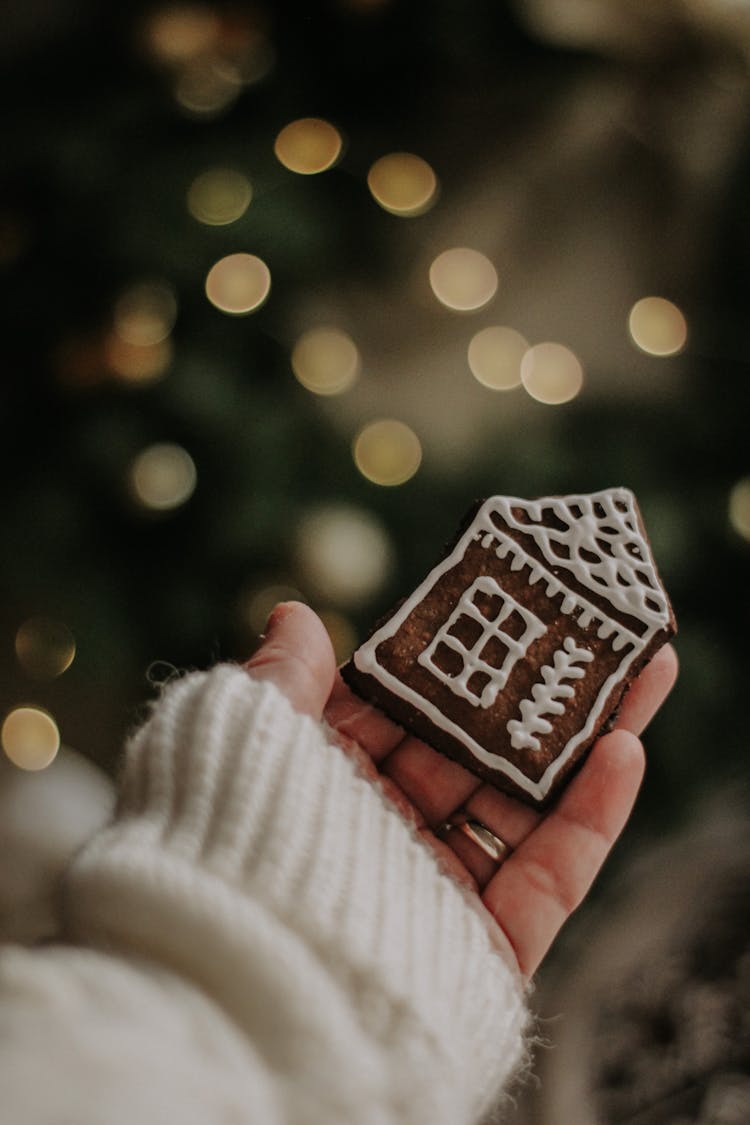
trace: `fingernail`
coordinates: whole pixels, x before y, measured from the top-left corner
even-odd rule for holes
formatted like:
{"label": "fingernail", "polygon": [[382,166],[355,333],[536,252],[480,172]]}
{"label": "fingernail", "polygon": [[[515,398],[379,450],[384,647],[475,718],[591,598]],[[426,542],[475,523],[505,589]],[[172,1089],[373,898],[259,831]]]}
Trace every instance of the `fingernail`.
{"label": "fingernail", "polygon": [[262,635],[264,638],[275,629],[281,621],[288,617],[293,608],[288,602],[279,602],[271,611],[266,622]]}

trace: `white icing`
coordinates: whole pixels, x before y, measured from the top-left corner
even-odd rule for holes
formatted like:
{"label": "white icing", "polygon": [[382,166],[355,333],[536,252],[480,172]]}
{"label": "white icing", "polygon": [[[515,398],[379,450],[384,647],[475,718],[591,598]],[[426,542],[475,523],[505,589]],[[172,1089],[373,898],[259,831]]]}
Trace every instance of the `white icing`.
{"label": "white icing", "polygon": [[[491,576],[479,576],[462,595],[451,615],[435,635],[431,643],[418,657],[418,661],[457,695],[475,706],[490,707],[506,684],[516,662],[524,656],[531,644],[546,632],[546,627],[541,620],[511,597]],[[481,626],[481,632],[475,642],[468,648],[455,636],[455,627],[463,616]],[[436,661],[436,653],[441,645],[446,645],[461,658],[461,671],[453,675],[440,668]],[[497,638],[508,650],[501,667],[496,667],[482,658],[483,649],[492,638]],[[490,621],[476,605],[475,598],[478,593],[501,600],[497,615]],[[514,638],[503,629],[503,625],[514,611],[524,620],[524,630],[520,637]],[[471,678],[478,672],[489,678],[479,694],[469,686]]]}
{"label": "white icing", "polygon": [[[595,494],[554,497],[533,501],[496,496],[486,503],[488,508],[501,516],[508,526],[532,536],[549,565],[569,569],[582,585],[606,597],[615,608],[641,621],[648,627],[664,627],[670,618],[667,600],[660,583],[648,544],[639,529],[633,493],[623,488],[603,491]],[[549,513],[563,526],[544,526]],[[519,518],[518,511],[525,513],[527,519]]]}
{"label": "white icing", "polygon": [[[445,715],[438,707],[378,665],[378,671],[369,672],[391,691],[416,707],[429,718],[431,722],[463,744],[475,758],[489,768],[504,775],[535,799],[543,800],[549,792],[558,774],[574,753],[578,746],[586,741],[603,718],[603,708],[612,690],[624,678],[630,665],[643,646],[628,651],[618,667],[607,679],[602,686],[583,727],[566,745],[562,752],[547,768],[538,781],[531,780],[512,763],[493,754],[475,740],[471,735]],[[355,665],[366,673],[370,671],[366,660],[361,663],[355,658]]]}
{"label": "white icing", "polygon": [[[632,494],[623,488],[586,496],[572,496],[532,501],[495,496],[484,503],[451,552],[434,568],[387,622],[356,651],[353,658],[356,668],[376,679],[391,692],[424,713],[434,725],[452,735],[482,764],[506,776],[535,799],[544,799],[558,774],[603,718],[602,711],[614,687],[623,681],[631,664],[644,651],[656,631],[670,622],[669,611],[647,544],[638,531]],[[486,749],[432,703],[380,665],[377,656],[378,646],[398,632],[406,619],[430,592],[439,579],[461,561],[471,542],[477,540],[486,551],[492,549],[502,559],[511,551],[513,570],[529,565],[531,582],[544,580],[550,597],[563,592],[562,611],[566,616],[578,612],[577,624],[584,629],[596,620],[601,638],[611,637],[613,651],[625,651],[619,665],[605,680],[583,725],[536,782],[525,776],[516,766]],[[564,585],[564,571],[557,577],[499,529],[490,516],[495,511],[513,527],[533,536],[548,565],[570,569],[582,586],[608,598],[612,606],[645,623],[647,629],[641,637],[610,618],[601,609]],[[523,523],[511,514],[513,508],[524,510],[532,521],[541,521],[547,507],[567,526],[571,559],[563,559],[550,545],[564,543],[565,532],[542,527],[539,522]],[[580,551],[589,549],[598,556],[595,565],[583,558]],[[610,545],[611,557],[596,544],[596,534]],[[585,527],[575,532],[576,509],[581,512]],[[637,583],[626,588],[617,577]],[[595,514],[594,505],[600,504],[605,516]]]}
{"label": "white icing", "polygon": [[565,637],[562,648],[555,652],[552,665],[544,665],[540,670],[541,680],[531,688],[531,697],[520,702],[521,720],[510,720],[507,724],[511,745],[518,750],[526,748],[536,751],[542,749],[537,734],[550,734],[553,725],[543,716],[564,714],[565,706],[561,701],[573,698],[574,690],[567,681],[581,679],[585,674],[585,669],[578,666],[594,660],[591,651],[577,647],[572,637]]}

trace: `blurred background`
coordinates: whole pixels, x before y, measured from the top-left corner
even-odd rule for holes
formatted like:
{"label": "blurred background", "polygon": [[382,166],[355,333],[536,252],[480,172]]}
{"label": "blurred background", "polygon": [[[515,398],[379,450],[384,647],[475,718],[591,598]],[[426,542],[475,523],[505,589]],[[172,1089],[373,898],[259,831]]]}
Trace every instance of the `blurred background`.
{"label": "blurred background", "polygon": [[[35,937],[51,928],[51,906],[42,894],[70,848],[109,812],[112,774],[124,735],[171,671],[249,655],[276,600],[301,596],[322,614],[343,660],[374,619],[428,570],[474,499],[500,492],[528,497],[625,485],[635,490],[679,624],[680,685],[648,733],[649,771],[636,814],[589,907],[563,943],[537,1001],[558,1010],[557,968],[581,972],[583,949],[607,947],[597,912],[610,894],[643,936],[643,901],[632,899],[632,870],[693,902],[696,849],[718,870],[732,869],[729,924],[710,927],[730,1009],[715,1053],[640,1083],[615,1060],[591,1058],[592,1121],[746,1121],[750,1118],[747,920],[747,655],[750,492],[747,290],[750,261],[750,4],[742,0],[431,0],[329,0],[325,3],[97,3],[93,0],[5,0],[0,35],[0,249],[2,526],[0,832],[0,936]],[[648,1034],[623,1046],[623,1058],[653,1052],[653,1034],[674,1062],[682,1016],[641,1012]],[[593,1044],[604,1016],[595,986],[578,1031]],[[528,1120],[573,1121],[535,1104]],[[667,935],[690,930],[673,910],[661,930]],[[619,965],[624,995],[633,996],[632,966]],[[611,1088],[637,1090],[629,1102],[604,1095]],[[613,998],[614,953],[603,975]],[[703,954],[679,978],[692,981]]]}

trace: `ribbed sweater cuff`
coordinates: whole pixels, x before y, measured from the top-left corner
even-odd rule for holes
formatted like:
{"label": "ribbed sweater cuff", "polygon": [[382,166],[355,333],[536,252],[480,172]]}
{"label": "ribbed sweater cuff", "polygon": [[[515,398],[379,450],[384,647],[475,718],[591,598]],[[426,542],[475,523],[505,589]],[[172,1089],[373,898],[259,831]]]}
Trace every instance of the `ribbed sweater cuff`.
{"label": "ribbed sweater cuff", "polygon": [[387,1039],[395,1019],[407,1019],[431,1045],[435,1056],[472,1091],[473,1111],[486,1107],[521,1057],[525,1011],[520,980],[494,947],[485,919],[467,904],[465,893],[438,868],[430,851],[379,792],[311,719],[297,714],[272,684],[253,682],[242,669],[223,664],[209,673],[194,673],[170,685],[127,750],[116,820],[81,853],[68,878],[67,911],[69,931],[76,938],[156,956],[216,992],[220,976],[208,966],[232,947],[235,995],[242,995],[242,947],[257,922],[257,906],[337,978],[338,986],[353,997],[370,1032]]}

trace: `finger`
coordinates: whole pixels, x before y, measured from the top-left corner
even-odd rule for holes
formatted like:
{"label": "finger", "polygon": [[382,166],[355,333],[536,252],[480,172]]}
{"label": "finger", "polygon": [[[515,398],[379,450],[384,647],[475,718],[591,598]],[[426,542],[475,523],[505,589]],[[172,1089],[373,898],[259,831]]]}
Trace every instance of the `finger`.
{"label": "finger", "polygon": [[513,945],[522,973],[528,977],[534,973],[562,925],[584,897],[631,812],[643,776],[644,754],[640,741],[630,732],[618,729],[599,739],[585,766],[572,782],[557,805],[501,866],[484,890],[482,899]]}
{"label": "finger", "polygon": [[478,893],[488,884],[498,869],[498,862],[494,860],[472,839],[455,826],[449,830],[443,829],[437,831],[436,838],[443,841],[445,845],[449,848],[470,880],[474,890]]}
{"label": "finger", "polygon": [[337,674],[324,714],[328,724],[342,735],[357,742],[377,764],[396,747],[404,738],[404,730],[377,708],[355,695],[341,677]]}
{"label": "finger", "polygon": [[658,651],[632,684],[625,695],[616,722],[616,727],[625,729],[640,735],[658,710],[673,687],[678,673],[678,662],[676,652],[671,644],[667,644]]}
{"label": "finger", "polygon": [[465,811],[472,819],[476,819],[513,848],[517,848],[542,819],[543,814],[534,808],[499,791],[488,784],[483,784],[466,803]]}
{"label": "finger", "polygon": [[278,605],[269,617],[263,642],[245,667],[254,679],[271,681],[286,695],[295,710],[320,720],[334,680],[336,669],[335,657],[328,633],[317,615],[306,605],[295,601]]}
{"label": "finger", "polygon": [[[616,726],[638,734],[644,729],[671,689],[677,677],[677,657],[671,646],[667,645],[657,653],[628,691],[617,719]],[[467,800],[464,810],[469,817],[477,820],[502,840],[515,849],[538,824],[542,814],[530,807],[498,791],[492,785],[484,784]],[[451,836],[451,843],[481,888],[495,872],[496,866],[478,847],[465,837]]]}
{"label": "finger", "polygon": [[382,772],[398,785],[424,817],[427,824],[435,827],[442,823],[480,787],[481,783],[478,778],[453,760],[444,756],[417,737],[406,737],[383,762]]}
{"label": "finger", "polygon": [[[516,850],[523,841],[538,825],[543,814],[484,783],[467,801],[462,811],[471,820],[476,820],[503,842]],[[478,845],[458,831],[452,830],[445,837],[460,857],[480,889],[484,888],[497,871],[497,862],[486,854]]]}

